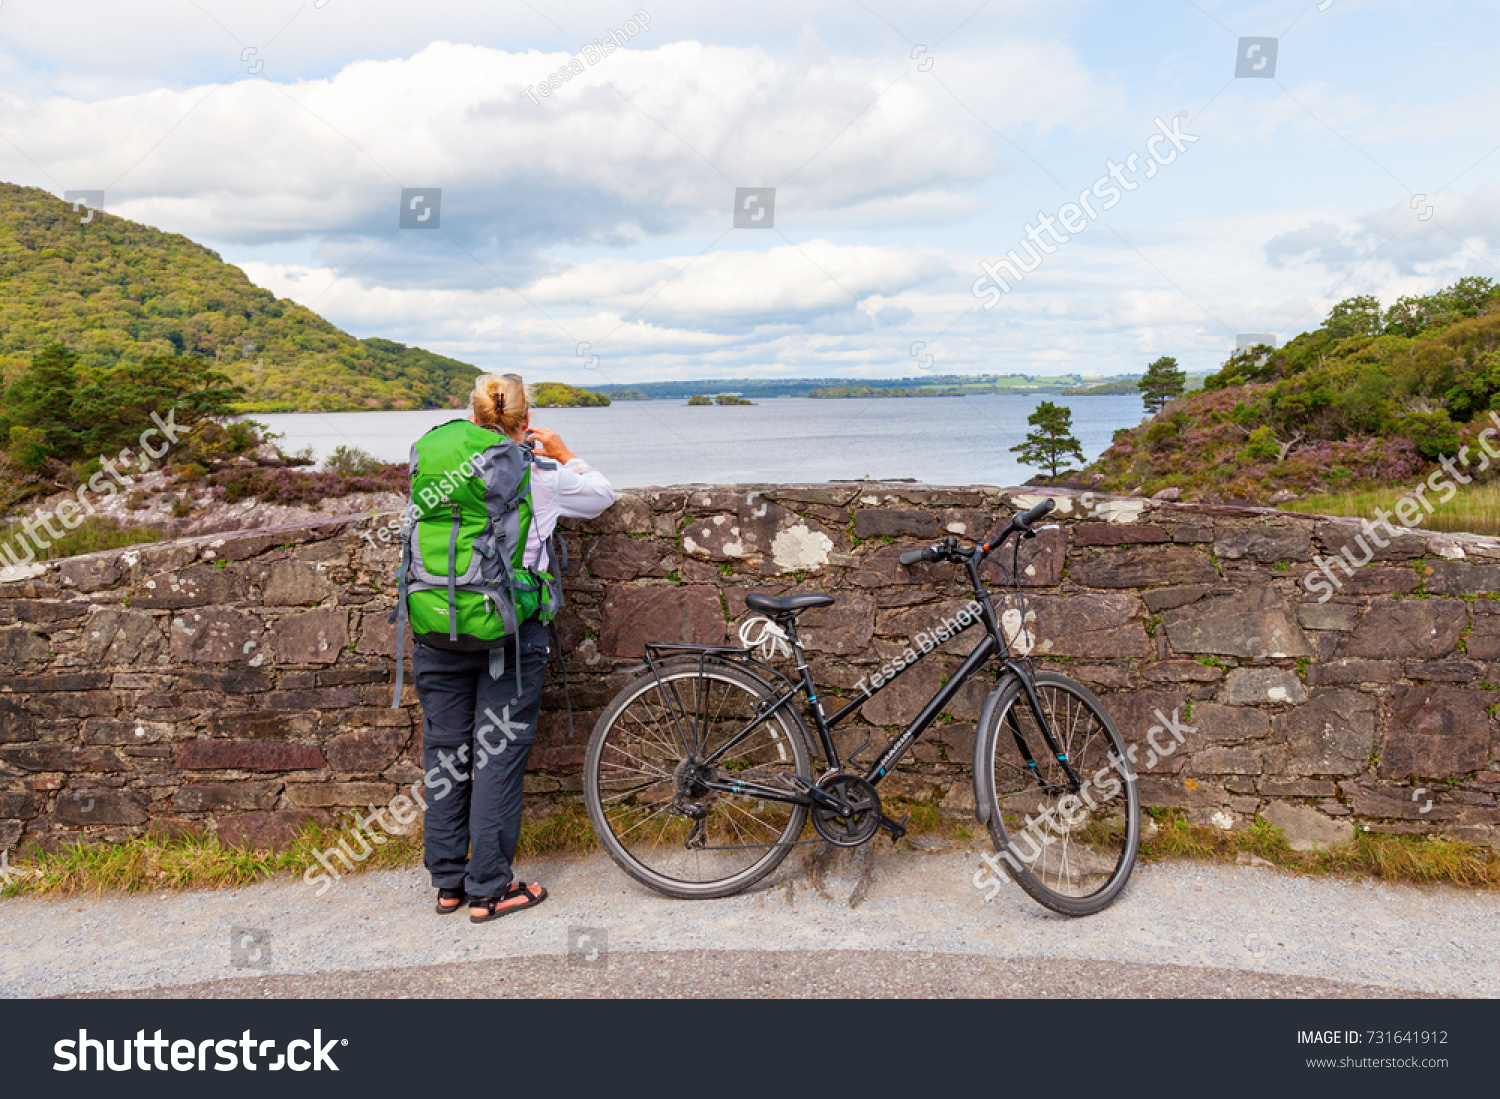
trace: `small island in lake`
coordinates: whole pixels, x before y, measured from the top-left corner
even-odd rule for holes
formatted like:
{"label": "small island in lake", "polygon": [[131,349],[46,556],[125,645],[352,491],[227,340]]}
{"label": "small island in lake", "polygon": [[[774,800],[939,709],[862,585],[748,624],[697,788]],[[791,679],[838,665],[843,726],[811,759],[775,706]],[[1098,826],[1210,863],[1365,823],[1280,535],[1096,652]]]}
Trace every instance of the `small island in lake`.
{"label": "small island in lake", "polygon": [[563,383],[553,382],[540,382],[533,388],[532,402],[535,407],[544,408],[577,407],[607,407],[612,402],[608,396]]}

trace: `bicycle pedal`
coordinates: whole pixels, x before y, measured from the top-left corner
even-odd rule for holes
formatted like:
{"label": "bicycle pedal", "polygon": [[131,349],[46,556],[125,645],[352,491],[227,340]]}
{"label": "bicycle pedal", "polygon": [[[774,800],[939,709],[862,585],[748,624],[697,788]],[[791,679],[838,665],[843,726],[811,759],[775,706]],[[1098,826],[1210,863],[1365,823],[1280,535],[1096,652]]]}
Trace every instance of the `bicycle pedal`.
{"label": "bicycle pedal", "polygon": [[910,819],[909,811],[904,818],[898,822],[882,814],[880,822],[880,827],[888,830],[891,834],[893,846],[905,837]]}

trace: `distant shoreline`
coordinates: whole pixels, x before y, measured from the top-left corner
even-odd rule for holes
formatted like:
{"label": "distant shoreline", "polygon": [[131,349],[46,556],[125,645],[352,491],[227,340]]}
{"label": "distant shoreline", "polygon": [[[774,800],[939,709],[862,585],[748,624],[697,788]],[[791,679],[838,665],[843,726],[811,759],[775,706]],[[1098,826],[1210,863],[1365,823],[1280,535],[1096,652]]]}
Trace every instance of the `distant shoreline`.
{"label": "distant shoreline", "polygon": [[[775,401],[882,400],[1005,397],[1027,397],[1048,396],[1069,398],[1127,396],[1131,394],[1109,394],[1105,393],[1071,394],[1055,389],[1014,391],[999,393],[929,393],[913,392],[893,394],[865,394],[810,397],[806,395],[786,395],[759,398],[751,404],[762,404]],[[332,410],[236,410],[235,416],[251,418],[264,415],[289,416],[317,416],[379,414],[408,414],[444,412],[463,413],[464,408],[355,408]],[[686,407],[686,398],[673,397],[649,397],[626,400],[612,399],[611,406],[560,405],[535,406],[538,411],[555,411],[560,409],[597,408],[646,404],[661,404]]]}

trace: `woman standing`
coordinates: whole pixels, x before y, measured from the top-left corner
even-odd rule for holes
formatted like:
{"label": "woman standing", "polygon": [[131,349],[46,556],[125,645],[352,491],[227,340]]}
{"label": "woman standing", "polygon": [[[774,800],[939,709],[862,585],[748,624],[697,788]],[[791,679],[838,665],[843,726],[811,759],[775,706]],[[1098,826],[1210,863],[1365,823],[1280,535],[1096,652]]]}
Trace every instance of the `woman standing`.
{"label": "woman standing", "polygon": [[[548,573],[556,586],[558,570],[547,549],[558,517],[595,518],[614,502],[614,491],[603,475],[577,458],[554,431],[531,426],[526,388],[518,374],[480,376],[472,393],[472,421],[454,421],[431,431],[412,449],[413,507],[426,521],[413,524],[403,568],[402,609],[410,603],[415,638],[412,665],[423,716],[423,755],[428,794],[425,812],[425,864],[438,891],[437,912],[454,913],[467,901],[472,922],[484,922],[542,903],[548,892],[538,883],[516,882],[512,865],[519,836],[525,768],[536,734],[548,648]],[[500,584],[494,578],[507,536],[515,540],[514,561],[504,561]],[[497,440],[474,433],[476,427],[504,437]],[[499,640],[484,641],[486,631],[500,634]]]}

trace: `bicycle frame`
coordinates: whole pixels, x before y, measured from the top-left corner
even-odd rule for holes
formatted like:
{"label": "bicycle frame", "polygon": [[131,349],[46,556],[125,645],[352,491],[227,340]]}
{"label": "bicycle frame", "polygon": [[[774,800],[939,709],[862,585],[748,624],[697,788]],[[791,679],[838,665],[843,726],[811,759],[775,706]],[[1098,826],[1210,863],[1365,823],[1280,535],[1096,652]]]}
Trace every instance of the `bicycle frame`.
{"label": "bicycle frame", "polygon": [[[999,654],[1005,674],[1019,678],[1047,745],[1068,776],[1069,792],[1076,793],[1083,783],[1061,749],[1046,718],[1029,671],[1012,655],[978,568],[987,555],[976,549],[962,556],[980,615],[967,622],[942,644],[980,624],[986,633],[952,677],[930,698],[907,727],[889,742],[862,777],[875,786],[894,768],[962,687]],[[843,769],[831,732],[844,719],[943,645],[927,647],[889,676],[829,716],[825,715],[792,615],[783,621],[798,675],[795,680],[751,655],[751,648],[680,643],[647,643],[644,657],[666,699],[656,658],[669,654],[698,654],[701,669],[710,659],[749,664],[774,676],[782,683],[774,698],[761,708],[751,722],[700,761],[708,769],[799,695],[804,695],[813,718],[821,750],[831,772]],[[837,808],[839,800],[813,786],[801,795],[752,781],[704,780],[706,789],[796,804],[827,803]],[[704,746],[699,736],[689,739],[677,710],[687,714],[673,686],[673,720],[688,752]],[[1008,717],[1016,743],[1029,769],[1045,789],[1036,764],[1011,713]],[[707,714],[697,714],[698,734],[702,733]]]}

